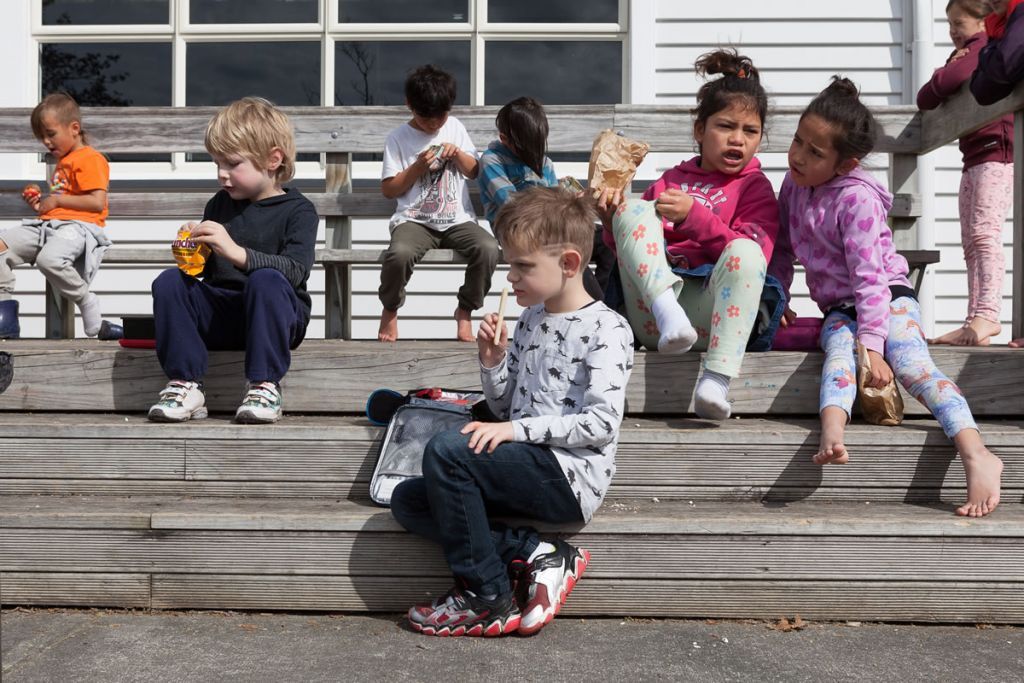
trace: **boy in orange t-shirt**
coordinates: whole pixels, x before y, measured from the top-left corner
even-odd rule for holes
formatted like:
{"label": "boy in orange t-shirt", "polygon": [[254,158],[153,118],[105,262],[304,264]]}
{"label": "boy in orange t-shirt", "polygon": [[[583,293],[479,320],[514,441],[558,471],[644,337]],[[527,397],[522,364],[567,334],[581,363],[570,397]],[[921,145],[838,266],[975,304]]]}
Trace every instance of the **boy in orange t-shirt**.
{"label": "boy in orange t-shirt", "polygon": [[97,271],[104,252],[111,243],[103,229],[108,212],[107,197],[109,166],[104,156],[87,144],[77,103],[67,94],[50,94],[31,112],[32,131],[57,161],[47,197],[27,187],[23,197],[39,218],[23,220],[22,224],[0,233],[0,338],[17,338],[20,334],[17,302],[11,299],[15,282],[13,268],[19,264],[35,262],[53,288],[63,296],[75,302],[81,313],[85,332],[89,337],[119,338],[119,327],[102,321],[98,297],[89,290],[89,284]]}

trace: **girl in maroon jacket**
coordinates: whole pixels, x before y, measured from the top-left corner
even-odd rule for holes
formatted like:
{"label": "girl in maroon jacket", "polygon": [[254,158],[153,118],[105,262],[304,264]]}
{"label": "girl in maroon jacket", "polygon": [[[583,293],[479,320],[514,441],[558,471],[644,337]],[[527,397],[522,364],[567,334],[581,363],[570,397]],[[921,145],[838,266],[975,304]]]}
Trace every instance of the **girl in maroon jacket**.
{"label": "girl in maroon jacket", "polygon": [[[988,345],[991,338],[1000,332],[1002,285],[1005,267],[1002,239],[1002,230],[1012,198],[1013,176],[1013,116],[1008,115],[960,139],[959,144],[964,163],[959,192],[959,211],[962,241],[967,267],[968,289],[968,309],[964,326],[931,341],[936,344],[971,345]],[[988,42],[984,18],[991,13],[992,3],[987,0],[951,0],[945,8],[955,51],[917,95],[918,106],[923,110],[934,109],[955,93],[968,81],[978,65],[979,55]]]}

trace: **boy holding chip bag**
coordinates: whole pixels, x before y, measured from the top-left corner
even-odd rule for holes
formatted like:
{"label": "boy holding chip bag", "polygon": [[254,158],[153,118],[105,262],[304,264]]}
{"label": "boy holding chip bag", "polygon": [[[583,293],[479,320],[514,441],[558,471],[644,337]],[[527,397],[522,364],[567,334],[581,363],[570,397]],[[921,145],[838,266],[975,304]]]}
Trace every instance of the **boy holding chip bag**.
{"label": "boy holding chip bag", "polygon": [[[266,99],[249,97],[236,101],[217,113],[208,125],[204,144],[216,163],[221,190],[207,203],[201,223],[184,225],[172,247],[180,268],[163,271],[152,285],[157,355],[169,381],[148,414],[151,421],[180,422],[207,416],[202,380],[207,370],[208,350],[245,350],[246,393],[235,415],[236,422],[265,423],[280,419],[282,406],[281,381],[290,366],[290,352],[302,342],[312,309],[306,284],[313,264],[318,218],[314,205],[295,189],[281,186],[294,176],[295,150],[293,127],[286,116]],[[209,250],[200,271],[204,248]]]}

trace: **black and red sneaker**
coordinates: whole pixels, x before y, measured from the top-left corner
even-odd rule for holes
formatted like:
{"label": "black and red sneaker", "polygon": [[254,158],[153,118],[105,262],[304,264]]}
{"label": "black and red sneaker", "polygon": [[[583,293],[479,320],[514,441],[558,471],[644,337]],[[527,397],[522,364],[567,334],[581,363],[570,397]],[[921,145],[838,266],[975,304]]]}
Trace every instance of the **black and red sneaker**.
{"label": "black and red sneaker", "polygon": [[488,601],[467,589],[456,586],[444,596],[429,603],[412,606],[407,614],[411,627],[424,634],[444,637],[471,636],[495,637],[512,633],[518,629],[520,621],[520,611],[511,593]]}
{"label": "black and red sneaker", "polygon": [[526,604],[523,609],[518,633],[529,635],[538,631],[555,617],[585,570],[591,558],[588,551],[576,548],[563,541],[554,541],[555,551],[535,557],[530,566],[530,580]]}

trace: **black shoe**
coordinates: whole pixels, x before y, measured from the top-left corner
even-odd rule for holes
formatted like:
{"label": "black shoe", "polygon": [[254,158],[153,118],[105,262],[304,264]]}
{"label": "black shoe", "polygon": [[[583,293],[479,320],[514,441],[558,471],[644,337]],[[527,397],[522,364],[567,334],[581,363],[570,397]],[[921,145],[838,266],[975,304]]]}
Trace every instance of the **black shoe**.
{"label": "black shoe", "polygon": [[428,603],[413,606],[408,613],[409,624],[416,630],[426,635],[447,637],[468,636],[482,636],[491,637],[510,634],[519,629],[520,611],[511,593],[488,601],[466,589],[456,586],[443,597]]}
{"label": "black shoe", "polygon": [[124,331],[122,326],[103,319],[97,337],[100,340],[118,340],[124,338]]}

